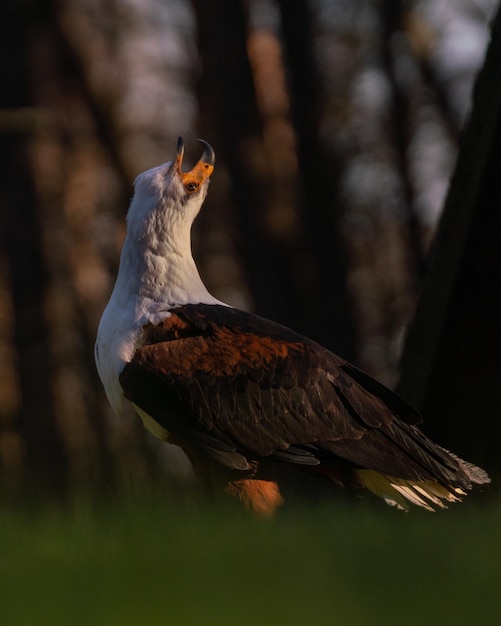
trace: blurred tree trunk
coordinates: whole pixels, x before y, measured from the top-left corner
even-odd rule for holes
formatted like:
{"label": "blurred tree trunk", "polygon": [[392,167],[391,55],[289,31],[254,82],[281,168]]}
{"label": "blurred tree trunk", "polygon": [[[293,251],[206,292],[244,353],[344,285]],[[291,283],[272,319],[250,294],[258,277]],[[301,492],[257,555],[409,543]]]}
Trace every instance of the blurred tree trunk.
{"label": "blurred tree trunk", "polygon": [[339,231],[343,207],[338,195],[340,169],[333,152],[327,153],[320,137],[321,104],[324,99],[314,49],[315,38],[311,3],[304,0],[293,2],[279,0],[285,50],[287,62],[294,125],[297,132],[299,175],[303,192],[301,198],[302,218],[314,261],[309,268],[308,284],[303,285],[302,294],[296,293],[297,301],[306,303],[307,313],[304,332],[351,361],[356,358],[352,307],[346,286],[347,276],[346,262]]}
{"label": "blurred tree trunk", "polygon": [[[214,142],[219,164],[224,163],[231,178],[230,201],[236,207],[239,230],[243,235],[238,242],[255,309],[263,314],[283,319],[286,313],[289,289],[283,262],[277,249],[270,240],[264,227],[264,218],[269,202],[269,182],[266,167],[266,154],[262,138],[262,128],[246,46],[247,34],[247,21],[243,2],[231,0],[201,0],[192,2],[196,12],[200,53],[204,62],[203,77],[199,86],[201,126],[212,128],[219,142]],[[209,195],[207,202],[207,213],[211,212],[211,203],[216,200]],[[278,291],[275,287],[276,283],[282,286]]]}
{"label": "blurred tree trunk", "polygon": [[445,446],[492,467],[500,468],[499,446],[501,442],[501,220],[501,82],[498,77],[501,64],[501,9],[493,24],[491,43],[475,88],[472,113],[461,141],[460,152],[431,258],[429,270],[415,319],[410,329],[403,360],[399,392],[421,409],[425,416],[425,430]]}
{"label": "blurred tree trunk", "polygon": [[[33,136],[41,119],[32,97],[29,81],[31,35],[35,18],[35,14],[23,10],[25,4],[7,0],[3,7],[0,28],[0,73],[2,77],[1,105],[2,147],[0,154],[1,249],[7,254],[2,260],[4,291],[2,295],[3,305],[10,301],[12,306],[4,311],[13,317],[6,322],[13,332],[3,338],[2,354],[12,356],[3,364],[4,372],[0,410],[0,472],[8,487],[11,482],[19,483],[26,474],[59,495],[64,491],[67,467],[65,454],[60,435],[54,422],[54,407],[51,391],[50,368],[52,361],[47,321],[43,315],[44,299],[48,281],[48,271],[40,239],[40,219],[30,163],[30,149]],[[6,401],[6,378],[19,380],[18,397],[12,402]],[[18,475],[16,481],[9,478],[14,472]],[[52,459],[51,464],[46,463],[47,456]]]}

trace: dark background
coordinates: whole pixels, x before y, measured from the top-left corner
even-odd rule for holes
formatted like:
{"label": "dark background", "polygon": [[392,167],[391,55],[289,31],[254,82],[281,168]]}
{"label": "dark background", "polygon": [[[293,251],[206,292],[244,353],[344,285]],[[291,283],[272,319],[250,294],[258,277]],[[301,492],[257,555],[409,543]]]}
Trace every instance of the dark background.
{"label": "dark background", "polygon": [[156,443],[135,420],[118,420],[107,403],[93,363],[93,344],[99,319],[113,286],[133,181],[138,172],[173,158],[177,135],[183,135],[192,164],[199,156],[198,135],[214,145],[217,161],[209,196],[194,229],[194,252],[203,278],[216,297],[290,326],[328,346],[416,404],[425,416],[424,430],[440,443],[496,474],[500,470],[501,376],[500,354],[501,278],[501,76],[501,23],[491,24],[498,4],[493,0],[350,1],[210,0],[47,1],[4,0],[0,30],[0,485],[5,494],[25,494],[40,488],[59,497],[85,488],[92,491],[133,489],[190,476],[180,455]]}

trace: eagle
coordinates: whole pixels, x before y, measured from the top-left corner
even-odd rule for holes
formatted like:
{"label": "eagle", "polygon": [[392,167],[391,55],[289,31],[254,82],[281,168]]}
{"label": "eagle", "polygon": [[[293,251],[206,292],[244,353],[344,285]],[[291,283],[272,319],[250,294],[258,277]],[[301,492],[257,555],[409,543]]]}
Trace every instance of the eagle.
{"label": "eagle", "polygon": [[111,406],[121,416],[131,404],[147,430],[158,438],[182,448],[196,472],[214,487],[236,497],[249,509],[263,515],[272,515],[283,501],[276,475],[277,464],[329,480],[340,486],[365,488],[390,504],[406,511],[411,503],[432,511],[462,499],[467,491],[490,480],[485,471],[437,445],[418,428],[422,416],[395,393],[318,343],[284,326],[219,301],[205,287],[191,252],[191,227],[205,200],[216,157],[210,144],[202,140],[204,154],[190,171],[183,172],[184,142],[179,137],[175,159],[138,175],[127,217],[127,229],[114,290],[101,318],[95,348],[97,368]]}

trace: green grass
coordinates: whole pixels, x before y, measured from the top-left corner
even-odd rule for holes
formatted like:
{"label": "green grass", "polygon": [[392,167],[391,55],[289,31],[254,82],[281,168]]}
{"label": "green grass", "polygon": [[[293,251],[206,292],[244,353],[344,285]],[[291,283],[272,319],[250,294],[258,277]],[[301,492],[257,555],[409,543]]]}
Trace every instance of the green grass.
{"label": "green grass", "polygon": [[406,515],[367,500],[313,505],[289,503],[272,522],[251,518],[230,505],[213,506],[159,500],[152,504],[130,500],[111,507],[75,506],[70,513],[56,508],[0,509],[0,622],[6,626],[28,625],[73,626],[126,625],[219,626],[341,625],[346,626],[447,624],[498,625],[501,613],[501,503],[490,494],[486,494],[434,515],[416,510]]}

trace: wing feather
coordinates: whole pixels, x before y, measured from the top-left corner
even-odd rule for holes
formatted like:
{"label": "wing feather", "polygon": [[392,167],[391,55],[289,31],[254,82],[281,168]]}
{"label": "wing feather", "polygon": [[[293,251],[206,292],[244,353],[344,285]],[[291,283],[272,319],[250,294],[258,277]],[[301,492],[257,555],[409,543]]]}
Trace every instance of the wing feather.
{"label": "wing feather", "polygon": [[430,441],[413,425],[420,421],[419,414],[389,390],[321,346],[279,325],[228,307],[209,305],[188,305],[173,311],[171,316],[158,325],[144,329],[142,341],[120,378],[125,395],[175,437],[203,450],[227,466],[237,469],[246,468],[253,460],[265,457],[310,466],[340,462],[408,479],[453,481],[456,475],[464,473],[456,460]]}

